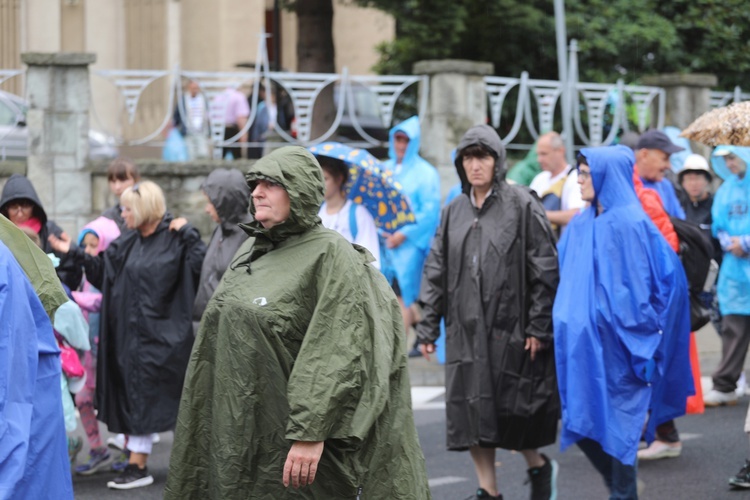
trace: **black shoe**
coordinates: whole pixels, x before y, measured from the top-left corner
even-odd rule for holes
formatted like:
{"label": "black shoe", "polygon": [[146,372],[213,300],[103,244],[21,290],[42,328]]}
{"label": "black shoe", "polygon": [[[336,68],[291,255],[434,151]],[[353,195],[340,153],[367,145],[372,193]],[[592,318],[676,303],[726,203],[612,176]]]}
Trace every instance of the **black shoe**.
{"label": "black shoe", "polygon": [[108,482],[107,486],[112,489],[126,490],[151,485],[154,481],[153,477],[148,472],[147,466],[140,470],[137,464],[128,464],[122,472],[113,480]]}
{"label": "black shoe", "polygon": [[464,500],[474,500],[478,499],[489,500],[503,500],[503,495],[499,494],[495,496],[490,495],[487,491],[482,488],[478,488],[475,494],[468,497]]}
{"label": "black shoe", "polygon": [[542,454],[545,463],[542,467],[531,468],[527,471],[531,485],[531,500],[556,500],[557,496],[557,490],[556,486],[558,470],[559,467],[556,461],[550,460],[547,456]]}
{"label": "black shoe", "polygon": [[732,487],[739,488],[743,488],[747,489],[750,488],[750,461],[746,461],[745,464],[739,472],[733,477],[729,479],[729,483]]}

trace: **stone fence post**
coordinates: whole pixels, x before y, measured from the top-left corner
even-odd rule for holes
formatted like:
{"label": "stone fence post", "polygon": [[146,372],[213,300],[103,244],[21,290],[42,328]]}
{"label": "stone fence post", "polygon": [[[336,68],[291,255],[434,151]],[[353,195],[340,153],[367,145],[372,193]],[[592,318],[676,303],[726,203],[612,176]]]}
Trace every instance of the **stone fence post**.
{"label": "stone fence post", "polygon": [[[643,85],[655,86],[664,88],[666,93],[665,106],[665,125],[674,126],[680,129],[684,129],[705,112],[710,111],[710,91],[717,86],[718,80],[715,75],[707,74],[685,74],[673,73],[648,76],[643,77]],[[695,142],[691,142],[692,149],[696,152],[707,155],[711,149],[704,145]]]}
{"label": "stone fence post", "polygon": [[459,181],[450,157],[451,150],[456,147],[466,130],[474,125],[486,123],[487,117],[487,99],[483,77],[493,74],[493,63],[462,60],[433,60],[414,63],[413,73],[428,76],[427,90],[420,84],[420,93],[428,91],[428,101],[426,113],[421,122],[421,155],[438,169],[441,179],[442,197]]}
{"label": "stone fence post", "polygon": [[29,104],[27,117],[28,145],[27,176],[35,187],[49,219],[54,220],[74,239],[77,235],[78,229],[86,223],[92,211],[91,174],[85,169],[89,153],[89,119],[90,97],[89,66],[97,60],[95,54],[85,53],[23,53],[21,59],[28,67],[26,75],[26,98]]}

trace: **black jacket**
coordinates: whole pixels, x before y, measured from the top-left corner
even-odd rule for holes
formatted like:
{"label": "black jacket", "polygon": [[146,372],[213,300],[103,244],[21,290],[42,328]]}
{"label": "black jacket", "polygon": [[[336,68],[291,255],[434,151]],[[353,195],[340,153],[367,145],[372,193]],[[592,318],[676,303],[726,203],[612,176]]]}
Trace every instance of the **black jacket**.
{"label": "black jacket", "polygon": [[[540,202],[528,189],[505,182],[504,149],[497,134],[489,126],[477,126],[468,131],[459,145],[456,164],[464,192],[443,210],[439,229],[424,268],[420,299],[424,318],[416,329],[421,343],[433,343],[439,336],[441,318],[446,320],[446,411],[448,426],[447,447],[458,451],[477,445],[515,449],[537,448],[555,442],[559,407],[552,342],[552,310],[559,274],[554,237]],[[496,154],[495,178],[492,192],[479,210],[470,201],[469,188],[459,151],[472,144],[484,145]],[[527,337],[535,337],[548,345],[533,362],[524,347]]]}
{"label": "black jacket", "polygon": [[248,223],[252,218],[248,212],[250,191],[241,172],[235,169],[230,170],[221,168],[213,170],[201,187],[215,208],[221,221],[211,237],[201,271],[200,281],[193,311],[193,318],[195,322],[199,322],[209,300],[213,294],[230,262],[241,245],[248,237],[247,233],[237,225],[241,223]]}
{"label": "black jacket", "polygon": [[99,412],[98,419],[106,423],[111,432],[141,435],[170,430],[175,424],[184,377],[193,342],[191,318],[197,282],[206,248],[197,230],[188,223],[177,233],[168,229],[173,216],[166,214],[152,235],[143,238],[139,231],[130,231],[122,235],[97,257],[90,257],[79,247],[71,248],[70,254],[85,267],[87,279],[103,293],[97,374],[96,399]]}
{"label": "black jacket", "polygon": [[47,215],[33,186],[26,176],[18,174],[13,174],[6,183],[0,197],[0,213],[9,218],[7,205],[14,200],[27,199],[34,203],[33,216],[41,221],[41,228],[38,233],[41,243],[42,250],[46,253],[53,253],[60,259],[60,263],[56,270],[58,277],[70,290],[76,290],[82,280],[82,270],[73,260],[64,255],[53,251],[48,241],[48,237],[52,234],[60,238],[63,231],[54,221],[48,220]]}
{"label": "black jacket", "polygon": [[713,237],[711,230],[712,222],[712,216],[711,212],[713,203],[713,196],[710,194],[703,200],[696,202],[692,202],[685,192],[680,197],[680,201],[686,215],[686,220],[698,224],[707,237],[711,239],[714,249],[714,253],[713,258],[719,263],[721,263],[723,252],[717,239]]}

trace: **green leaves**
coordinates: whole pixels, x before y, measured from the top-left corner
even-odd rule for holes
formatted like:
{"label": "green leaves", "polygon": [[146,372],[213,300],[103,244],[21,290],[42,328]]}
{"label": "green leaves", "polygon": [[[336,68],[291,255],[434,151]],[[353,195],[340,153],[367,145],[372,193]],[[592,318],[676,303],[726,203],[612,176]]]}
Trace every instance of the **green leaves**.
{"label": "green leaves", "polygon": [[[578,39],[580,80],[609,83],[621,77],[627,82],[636,82],[644,75],[662,72],[704,72],[717,74],[722,88],[745,84],[750,65],[750,10],[745,7],[746,0],[673,0],[666,2],[655,0],[566,0],[566,19],[568,39]],[[355,0],[358,4],[376,7],[391,13],[397,19],[397,39],[380,46],[381,60],[374,69],[381,73],[410,73],[413,62],[423,59],[461,58],[494,62],[496,75],[516,76],[527,70],[532,78],[557,79],[557,66],[553,3],[549,0],[408,0]]]}

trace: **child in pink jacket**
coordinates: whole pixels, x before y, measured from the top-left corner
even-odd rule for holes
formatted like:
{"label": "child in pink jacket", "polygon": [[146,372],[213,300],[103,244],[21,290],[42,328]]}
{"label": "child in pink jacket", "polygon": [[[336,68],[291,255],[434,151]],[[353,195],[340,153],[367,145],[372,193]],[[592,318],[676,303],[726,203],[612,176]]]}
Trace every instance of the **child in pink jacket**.
{"label": "child in pink jacket", "polygon": [[[99,330],[99,316],[102,294],[85,279],[80,291],[72,292],[74,300],[80,307],[89,322],[90,342],[91,350],[85,353],[83,365],[86,371],[86,379],[84,388],[77,393],[75,399],[90,447],[89,461],[76,467],[76,473],[83,475],[90,475],[107,467],[110,460],[110,454],[106,446],[102,442],[94,408],[94,398],[96,383],[96,365]],[[102,252],[121,234],[117,225],[113,220],[103,217],[99,217],[85,226],[79,235],[78,242],[80,246],[84,247],[86,253],[95,256]]]}

